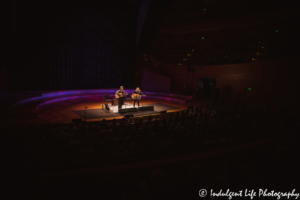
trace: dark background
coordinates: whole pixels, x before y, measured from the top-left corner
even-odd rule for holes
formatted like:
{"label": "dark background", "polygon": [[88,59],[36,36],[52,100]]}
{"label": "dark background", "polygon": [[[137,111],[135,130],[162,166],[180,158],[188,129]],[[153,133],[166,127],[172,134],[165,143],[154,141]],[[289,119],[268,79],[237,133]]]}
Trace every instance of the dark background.
{"label": "dark background", "polygon": [[41,2],[16,0],[8,2],[7,7],[8,8],[6,20],[13,23],[8,23],[13,32],[10,32],[7,38],[9,52],[7,52],[7,65],[9,66],[8,77],[8,86],[10,91],[15,90],[44,90],[106,88],[117,87],[121,85],[131,86],[133,73],[134,64],[136,32],[136,24],[139,4],[133,2],[115,1],[84,1],[80,0],[70,1],[65,0],[59,1],[51,1],[47,0]]}

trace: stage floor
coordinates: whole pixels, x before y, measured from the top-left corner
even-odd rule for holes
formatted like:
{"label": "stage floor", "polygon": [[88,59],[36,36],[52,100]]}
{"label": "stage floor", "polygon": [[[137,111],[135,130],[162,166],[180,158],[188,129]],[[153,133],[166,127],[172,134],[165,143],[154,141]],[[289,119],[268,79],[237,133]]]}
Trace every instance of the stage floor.
{"label": "stage floor", "polygon": [[[181,110],[180,108],[167,105],[159,103],[153,103],[151,104],[145,104],[140,107],[150,106],[154,106],[154,110],[149,110],[132,112],[122,113],[118,113],[118,106],[109,105],[110,109],[109,111],[105,109],[101,108],[96,109],[78,110],[72,111],[75,113],[79,116],[84,119],[95,119],[108,118],[112,118],[121,117],[127,115],[133,115],[133,117],[150,115],[155,114],[156,114],[162,111]],[[126,105],[123,105],[123,108],[133,108],[133,104],[126,103]]]}
{"label": "stage floor", "polygon": [[[82,114],[78,115],[73,111],[85,110],[85,107],[88,107],[87,111],[95,109],[102,110],[103,96],[93,96],[95,97],[66,98],[62,97],[58,99],[53,96],[53,99],[45,98],[38,99],[34,101],[26,102],[19,105],[13,106],[8,108],[6,112],[2,117],[0,124],[5,125],[32,125],[53,124],[70,123],[74,119],[84,119]],[[148,113],[134,114],[134,117],[138,116],[142,116],[154,114],[159,114],[158,112],[167,110],[168,113],[176,112],[180,110],[183,110],[192,105],[196,107],[205,105],[212,104],[212,99],[195,99],[187,103],[183,103],[170,100],[159,99],[149,98],[143,98],[143,105],[154,104],[155,111],[152,113]],[[90,117],[85,120],[88,121],[100,121],[104,118],[108,120],[116,119],[120,119],[124,117],[124,115],[120,115],[117,113],[110,113],[114,115],[103,115],[95,117]],[[157,105],[163,105],[162,107]]]}

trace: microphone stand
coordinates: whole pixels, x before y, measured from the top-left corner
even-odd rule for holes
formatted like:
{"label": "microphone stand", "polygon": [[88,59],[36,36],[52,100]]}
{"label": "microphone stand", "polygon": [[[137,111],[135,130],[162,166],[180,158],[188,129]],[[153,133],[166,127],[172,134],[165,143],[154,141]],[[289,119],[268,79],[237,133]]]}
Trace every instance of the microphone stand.
{"label": "microphone stand", "polygon": [[[143,108],[143,103],[140,95],[140,102],[142,105]],[[140,91],[141,95],[143,95],[142,91]]]}
{"label": "microphone stand", "polygon": [[[124,104],[126,109],[126,98],[129,93],[128,93],[124,90],[123,89],[124,94],[122,95],[123,99],[123,106]],[[124,96],[125,94],[125,98]]]}

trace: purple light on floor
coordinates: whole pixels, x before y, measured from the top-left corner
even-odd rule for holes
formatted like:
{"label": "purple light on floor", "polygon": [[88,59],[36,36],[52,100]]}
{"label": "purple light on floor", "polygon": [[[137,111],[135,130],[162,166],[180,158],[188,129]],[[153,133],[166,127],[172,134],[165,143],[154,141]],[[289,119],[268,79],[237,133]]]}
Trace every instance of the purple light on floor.
{"label": "purple light on floor", "polygon": [[[62,91],[46,93],[43,94],[43,97],[47,97],[64,96],[76,94],[90,94],[94,93],[101,94],[113,94],[119,89],[117,88],[113,89],[101,89],[83,90],[78,90]],[[152,92],[144,92],[142,93],[149,94],[167,96],[178,97],[192,99],[192,96],[181,95],[164,93]],[[126,92],[131,93],[135,90],[133,89],[125,89]]]}
{"label": "purple light on floor", "polygon": [[[63,96],[67,96],[69,97],[64,97],[62,98],[49,100],[39,105],[38,107],[54,102],[56,102],[60,100],[64,100],[78,98],[88,97],[103,96],[107,93],[110,97],[114,97],[115,92],[119,89],[117,88],[113,89],[101,89],[81,90],[75,90],[61,91],[57,91],[45,93],[42,94],[42,96],[36,97],[31,98],[20,101],[12,105],[13,106],[24,103],[28,102],[33,101],[50,98]],[[152,98],[170,100],[182,103],[185,103],[185,100],[182,100],[174,98],[170,98],[170,97],[174,97],[186,99],[192,99],[192,96],[181,95],[164,93],[150,92],[142,92],[148,96],[145,97],[150,98]],[[131,93],[135,90],[133,89],[125,89],[126,92]]]}
{"label": "purple light on floor", "polygon": [[72,96],[70,97],[64,97],[56,99],[49,100],[38,105],[36,108],[37,109],[45,105],[51,104],[52,103],[66,100],[78,98],[82,97],[86,97],[84,96]]}
{"label": "purple light on floor", "polygon": [[[36,109],[38,109],[46,105],[50,105],[49,104],[61,101],[73,99],[80,98],[90,98],[99,96],[100,97],[104,95],[81,95],[73,96],[63,97],[55,99],[49,100],[39,104],[40,105],[36,106]],[[146,97],[150,98],[161,99],[168,100],[168,101],[170,100],[182,103],[185,103],[185,101],[173,98],[169,98],[156,96],[150,96],[152,95]]]}
{"label": "purple light on floor", "polygon": [[[61,96],[65,96],[77,94],[90,94],[94,93],[101,94],[113,94],[119,89],[115,88],[117,89],[100,89],[84,90],[76,90],[66,91],[62,91],[47,93],[43,94],[43,97],[50,97]],[[124,91],[128,92],[132,92],[135,90],[130,90],[131,89],[127,90]]]}
{"label": "purple light on floor", "polygon": [[14,106],[24,103],[31,101],[33,101],[38,100],[44,98],[41,96],[37,97],[35,97],[23,100],[16,103],[11,106]]}

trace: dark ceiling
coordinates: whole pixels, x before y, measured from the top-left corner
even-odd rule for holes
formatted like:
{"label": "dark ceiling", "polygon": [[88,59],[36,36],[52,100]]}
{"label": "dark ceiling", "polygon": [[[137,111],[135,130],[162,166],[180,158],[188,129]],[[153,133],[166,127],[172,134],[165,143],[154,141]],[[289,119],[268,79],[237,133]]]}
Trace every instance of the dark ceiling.
{"label": "dark ceiling", "polygon": [[[281,0],[270,2],[271,1],[253,0],[225,0],[227,1],[219,0],[165,0],[167,1],[152,0],[144,23],[139,43],[138,50],[147,53],[151,47],[153,39],[155,38],[160,27],[174,25],[182,25],[192,23],[210,22],[223,20],[228,18],[232,19],[234,18],[238,19],[254,16],[264,16],[269,12],[271,16],[276,15],[276,19],[280,19],[280,16],[287,18],[288,16],[282,16],[290,11],[287,10],[299,7],[299,2],[291,0]],[[184,32],[186,30],[180,30]]]}

